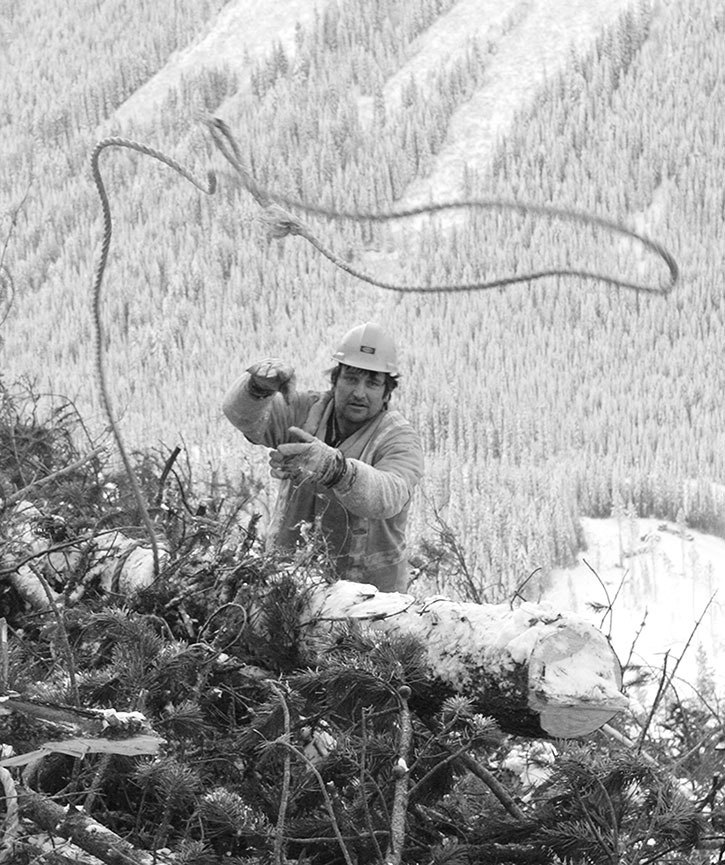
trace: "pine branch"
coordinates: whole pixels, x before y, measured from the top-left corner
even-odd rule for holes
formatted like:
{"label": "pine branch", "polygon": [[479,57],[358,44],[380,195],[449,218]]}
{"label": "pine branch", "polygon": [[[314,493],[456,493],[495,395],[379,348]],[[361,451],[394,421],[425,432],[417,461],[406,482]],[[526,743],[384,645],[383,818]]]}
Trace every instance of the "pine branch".
{"label": "pine branch", "polygon": [[83,457],[68,465],[44,477],[34,481],[7,497],[4,502],[0,502],[0,510],[4,509],[13,504],[24,499],[28,494],[47,484],[73,472],[85,464],[106,451],[106,446],[98,446]]}

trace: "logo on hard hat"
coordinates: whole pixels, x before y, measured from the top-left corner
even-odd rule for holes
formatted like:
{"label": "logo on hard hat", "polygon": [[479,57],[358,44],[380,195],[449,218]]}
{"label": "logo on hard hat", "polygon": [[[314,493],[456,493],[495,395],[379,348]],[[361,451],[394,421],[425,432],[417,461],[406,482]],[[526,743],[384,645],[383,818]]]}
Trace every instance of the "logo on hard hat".
{"label": "logo on hard hat", "polygon": [[376,348],[374,347],[362,345],[360,347],[360,351],[364,353],[371,354],[375,354],[376,352]]}

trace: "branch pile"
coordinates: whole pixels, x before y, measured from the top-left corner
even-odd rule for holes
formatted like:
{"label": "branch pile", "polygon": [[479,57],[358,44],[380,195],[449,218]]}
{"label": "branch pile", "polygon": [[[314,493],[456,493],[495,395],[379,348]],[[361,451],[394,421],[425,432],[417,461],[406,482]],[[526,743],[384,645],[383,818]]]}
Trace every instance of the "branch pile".
{"label": "branch pile", "polygon": [[[371,586],[329,580],[324,562],[311,546],[290,564],[258,550],[255,517],[241,517],[240,503],[195,498],[190,477],[141,455],[137,468],[166,549],[158,581],[123,477],[108,475],[98,453],[84,462],[70,435],[15,414],[0,424],[0,595],[8,628],[0,633],[0,775],[3,780],[1,862],[163,863],[347,863],[608,862],[639,848],[652,860],[657,851],[688,851],[701,842],[701,816],[681,795],[671,774],[601,743],[542,745],[542,739],[588,735],[626,707],[617,661],[602,634],[568,614],[535,605],[481,605],[376,592]],[[538,775],[514,770],[514,752],[540,764]],[[94,452],[97,443],[84,441],[83,452]]]}

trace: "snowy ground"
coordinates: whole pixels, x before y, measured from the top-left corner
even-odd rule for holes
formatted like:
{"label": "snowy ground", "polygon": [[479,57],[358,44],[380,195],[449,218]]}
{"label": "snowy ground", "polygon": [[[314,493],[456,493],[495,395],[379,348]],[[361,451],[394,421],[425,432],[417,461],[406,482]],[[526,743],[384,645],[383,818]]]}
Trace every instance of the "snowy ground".
{"label": "snowy ground", "polygon": [[[725,582],[725,543],[722,539],[686,529],[683,536],[676,524],[649,519],[618,520],[613,519],[582,519],[588,550],[580,555],[580,564],[573,568],[554,571],[552,588],[542,599],[584,615],[607,632],[611,629],[612,643],[621,661],[626,661],[634,642],[633,662],[661,667],[665,654],[669,652],[668,669],[682,653],[699,619],[703,617],[676,675],[684,682],[695,683],[697,673],[696,656],[698,645],[702,645],[715,672],[721,690],[725,690],[725,670],[716,663],[725,649],[725,593],[718,590]],[[604,611],[594,612],[588,605],[592,603],[608,606],[613,598],[612,614],[605,616]],[[597,572],[598,580],[584,560]]]}

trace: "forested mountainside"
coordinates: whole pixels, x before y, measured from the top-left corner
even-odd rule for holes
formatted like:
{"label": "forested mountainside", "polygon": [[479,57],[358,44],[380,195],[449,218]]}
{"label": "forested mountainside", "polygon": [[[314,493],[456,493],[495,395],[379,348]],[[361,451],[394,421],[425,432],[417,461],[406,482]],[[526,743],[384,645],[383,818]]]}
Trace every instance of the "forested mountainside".
{"label": "forested mountainside", "polygon": [[[494,292],[421,296],[374,290],[333,268],[298,237],[269,242],[255,220],[257,206],[231,175],[196,117],[212,111],[230,124],[257,179],[277,191],[339,208],[384,209],[400,201],[411,182],[430,173],[456,110],[486,83],[487,67],[499,46],[526,18],[529,3],[514,3],[505,24],[424,79],[411,78],[394,100],[385,85],[416,51],[416,39],[453,6],[452,0],[331,2],[320,8],[313,27],[298,28],[294,53],[277,46],[247,75],[199,69],[142,125],[120,127],[113,111],[179,47],[192,43],[224,4],[138,2],[46,4],[43,15],[26,4],[2,3],[0,135],[0,235],[16,295],[0,335],[4,381],[29,376],[39,387],[73,397],[92,429],[104,426],[94,379],[90,291],[101,238],[100,205],[87,165],[98,138],[119,132],[161,149],[201,176],[212,165],[219,173],[219,191],[207,199],[169,168],[128,150],[107,150],[101,158],[115,222],[102,306],[112,396],[125,436],[134,447],[172,446],[182,436],[196,465],[236,482],[241,470],[266,482],[264,465],[222,418],[219,406],[226,386],[253,358],[275,354],[296,362],[301,386],[322,387],[331,349],[343,331],[360,320],[377,319],[394,330],[402,348],[404,377],[394,400],[422,431],[428,458],[427,482],[415,513],[414,535],[424,536],[437,510],[457,531],[483,585],[517,585],[532,569],[570,562],[583,539],[578,518],[627,509],[722,532],[721,507],[711,490],[725,478],[725,363],[725,304],[721,231],[725,214],[725,134],[721,120],[725,15],[718,0],[634,3],[589,54],[573,58],[520,117],[485,175],[466,171],[450,196],[505,198],[587,210],[637,227],[669,248],[682,267],[682,279],[671,296],[639,295],[594,282],[550,279]],[[544,267],[573,266],[656,284],[664,278],[661,262],[602,232],[538,218],[468,212],[465,216],[386,229],[315,221],[315,229],[338,253],[388,279],[426,284],[478,281]]]}

